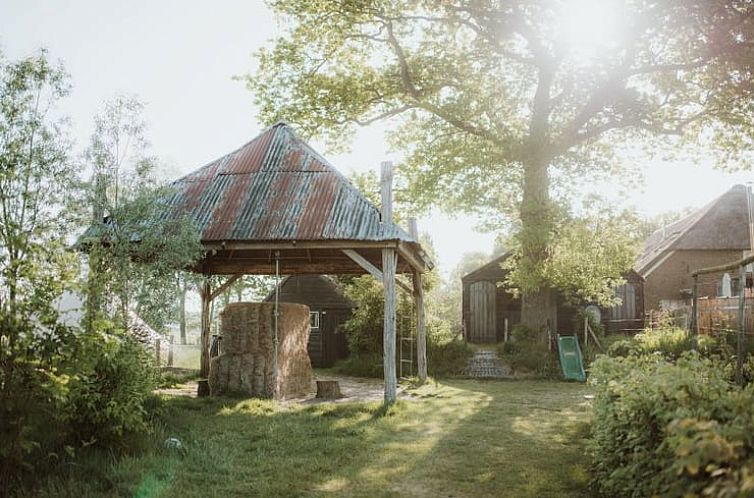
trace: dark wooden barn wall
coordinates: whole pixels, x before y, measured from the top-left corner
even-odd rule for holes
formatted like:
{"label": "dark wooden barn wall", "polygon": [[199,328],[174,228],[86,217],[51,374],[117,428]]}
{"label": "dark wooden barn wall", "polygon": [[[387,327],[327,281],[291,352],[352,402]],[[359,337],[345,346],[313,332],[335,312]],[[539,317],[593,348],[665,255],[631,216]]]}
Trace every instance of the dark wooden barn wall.
{"label": "dark wooden barn wall", "polygon": [[[348,357],[348,351],[345,333],[340,329],[340,325],[351,317],[352,309],[352,304],[338,292],[326,278],[318,275],[300,275],[287,278],[282,284],[279,295],[280,302],[288,302],[309,305],[310,311],[320,312],[320,328],[311,330],[308,350],[313,366],[318,367],[328,367],[333,365],[336,360]],[[268,299],[274,299],[274,295]]]}
{"label": "dark wooden barn wall", "polygon": [[[521,320],[521,300],[506,291],[505,287],[496,284],[504,280],[505,272],[500,268],[499,261],[493,261],[468,275],[463,279],[462,312],[463,321],[466,332],[466,339],[470,342],[486,342],[503,340],[506,318],[509,332]],[[641,329],[644,325],[644,301],[643,282],[640,276],[632,270],[624,276],[627,282],[634,284],[636,292],[635,301],[635,316],[617,321],[611,319],[610,309],[602,309],[602,322],[607,332],[634,332]],[[479,301],[473,301],[475,294],[473,290],[478,282],[490,282],[496,285],[495,298],[494,337],[485,334],[478,325],[482,321],[490,319],[478,316],[472,316],[472,310],[483,312],[484,308],[478,305]],[[557,332],[561,334],[579,333],[583,328],[575,327],[575,316],[579,310],[566,304],[563,298],[559,296],[557,307]]]}

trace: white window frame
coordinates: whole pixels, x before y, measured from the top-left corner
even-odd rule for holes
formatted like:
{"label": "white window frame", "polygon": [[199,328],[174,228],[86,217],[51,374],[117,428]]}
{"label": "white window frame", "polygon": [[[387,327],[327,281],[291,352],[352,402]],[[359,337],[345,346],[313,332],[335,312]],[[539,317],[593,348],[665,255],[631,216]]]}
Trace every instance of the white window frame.
{"label": "white window frame", "polygon": [[318,330],[320,327],[320,312],[318,311],[310,311],[310,328],[313,330]]}

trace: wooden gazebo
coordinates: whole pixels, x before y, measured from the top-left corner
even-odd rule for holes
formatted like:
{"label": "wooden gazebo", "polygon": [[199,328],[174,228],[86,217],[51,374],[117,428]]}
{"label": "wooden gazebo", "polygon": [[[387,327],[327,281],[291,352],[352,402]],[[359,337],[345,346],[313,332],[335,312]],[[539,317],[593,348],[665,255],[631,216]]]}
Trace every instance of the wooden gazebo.
{"label": "wooden gazebo", "polygon": [[[247,144],[174,182],[174,194],[166,201],[168,215],[188,215],[200,232],[205,254],[194,270],[208,277],[212,275],[229,275],[228,280],[217,289],[211,289],[209,278],[205,279],[202,288],[201,374],[205,379],[209,372],[210,303],[236,279],[245,274],[371,274],[384,282],[385,307],[384,350],[385,401],[391,402],[396,399],[395,332],[395,283],[409,289],[416,299],[417,321],[417,359],[419,376],[423,381],[427,375],[422,276],[433,265],[419,244],[415,223],[406,231],[392,223],[392,167],[390,163],[382,163],[382,211],[374,206],[339,172],[282,122],[267,129]],[[411,274],[413,283],[411,287],[401,280],[396,281],[396,273]]]}

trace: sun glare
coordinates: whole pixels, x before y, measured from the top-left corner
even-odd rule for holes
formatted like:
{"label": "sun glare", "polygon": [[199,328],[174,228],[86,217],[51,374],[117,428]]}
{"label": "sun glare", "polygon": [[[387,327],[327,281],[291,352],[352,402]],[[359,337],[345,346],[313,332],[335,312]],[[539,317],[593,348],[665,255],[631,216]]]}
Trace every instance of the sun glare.
{"label": "sun glare", "polygon": [[566,44],[571,51],[585,56],[589,56],[611,46],[619,35],[620,27],[620,6],[622,2],[607,0],[571,0],[563,2],[561,15],[559,17],[559,38],[561,42]]}

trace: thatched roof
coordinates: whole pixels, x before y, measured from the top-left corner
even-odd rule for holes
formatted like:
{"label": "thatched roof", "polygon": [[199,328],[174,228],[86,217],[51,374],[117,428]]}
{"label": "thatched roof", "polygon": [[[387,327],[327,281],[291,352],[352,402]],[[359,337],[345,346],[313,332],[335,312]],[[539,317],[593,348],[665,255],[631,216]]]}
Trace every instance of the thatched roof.
{"label": "thatched roof", "polygon": [[751,248],[749,235],[747,191],[744,185],[735,185],[729,190],[699,210],[672,224],[653,233],[645,243],[644,248],[635,265],[637,271],[644,277],[654,264],[671,251],[680,250],[747,250]]}

